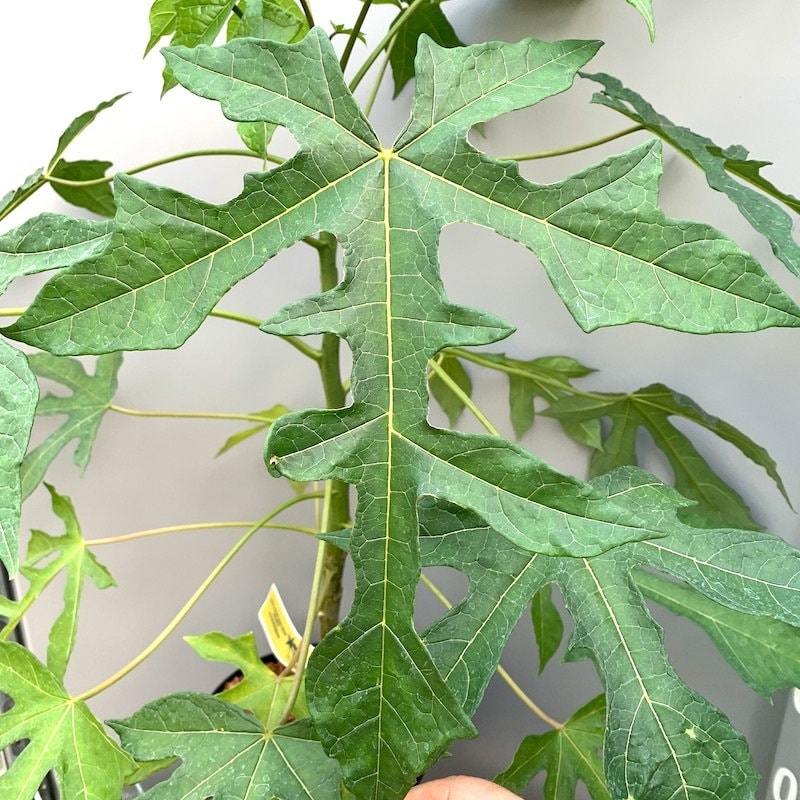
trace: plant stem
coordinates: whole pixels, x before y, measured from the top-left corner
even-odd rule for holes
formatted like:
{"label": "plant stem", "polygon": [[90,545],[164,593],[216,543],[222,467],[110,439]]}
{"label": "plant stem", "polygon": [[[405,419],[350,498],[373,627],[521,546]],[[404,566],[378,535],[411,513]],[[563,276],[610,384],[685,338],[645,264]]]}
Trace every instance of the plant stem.
{"label": "plant stem", "polygon": [[[481,354],[463,348],[448,348],[447,352],[454,356],[486,368],[512,375],[516,375],[524,378],[531,379],[530,372],[519,369],[484,358]],[[575,396],[587,398],[608,400],[615,399],[622,399],[630,395],[626,393],[600,393],[582,390],[578,389],[570,383],[541,373],[535,380],[541,384],[550,386]]]}
{"label": "plant stem", "polygon": [[19,307],[17,308],[10,308],[0,309],[0,317],[6,317],[19,316],[23,314],[27,309],[26,307]]}
{"label": "plant stem", "polygon": [[[189,151],[155,160],[124,171],[127,175],[132,175],[164,165],[195,157],[214,156],[232,156],[260,158],[262,157],[248,150],[236,149],[210,149]],[[100,185],[111,182],[114,178],[114,174],[91,180],[80,181],[58,178],[47,173],[44,177],[45,181],[60,185],[85,188]],[[275,163],[282,163],[283,159],[276,157],[269,157]]]}
{"label": "plant stem", "polygon": [[[219,318],[242,323],[259,329],[263,321],[259,319],[240,313],[215,309],[210,312],[210,316],[214,316]],[[309,358],[318,362],[321,358],[321,352],[317,349],[304,342],[301,337],[289,336],[280,336],[279,338],[286,342]]]}
{"label": "plant stem", "polygon": [[621,131],[584,143],[566,148],[530,154],[526,154],[513,156],[504,156],[502,160],[525,161],[542,159],[560,156],[578,152],[593,148],[645,129],[645,125],[636,125]]}
{"label": "plant stem", "polygon": [[564,727],[564,723],[559,722],[553,718],[540,708],[522,689],[512,678],[502,665],[498,664],[497,673],[511,689],[514,693],[533,713],[554,729],[560,729]]}
{"label": "plant stem", "polygon": [[[288,720],[298,696],[307,661],[310,642],[313,635],[313,630],[318,614],[321,601],[320,594],[323,583],[328,584],[324,576],[326,559],[326,542],[320,541],[318,546],[306,618],[302,636],[296,657],[297,663],[294,677],[285,706],[281,714],[279,725]],[[327,513],[323,514],[321,529],[328,530],[331,522],[329,517],[332,509],[331,496],[333,481],[328,481],[326,487],[326,497],[325,508]]]}
{"label": "plant stem", "polygon": [[108,410],[130,416],[150,418],[191,419],[236,420],[260,423],[264,423],[265,419],[256,415],[248,414],[221,413],[209,412],[180,412],[158,411],[146,411],[130,409],[111,403],[108,406]]}
{"label": "plant stem", "polygon": [[[319,615],[320,637],[324,637],[339,621],[342,596],[342,578],[347,555],[333,544],[326,543],[324,547],[323,583],[326,588],[320,601]],[[346,404],[346,395],[341,376],[340,351],[340,339],[335,334],[323,333],[319,369],[327,408],[343,408]],[[332,480],[323,518],[323,531],[346,528],[350,520],[349,486],[340,480]],[[338,243],[332,234],[323,231],[319,237],[325,246],[319,253],[321,291],[329,291],[338,284],[338,269],[336,261]]]}
{"label": "plant stem", "polygon": [[430,0],[413,0],[398,16],[389,28],[385,35],[371,53],[367,56],[349,85],[351,91],[355,90],[361,82],[381,52],[386,48],[410,15],[414,13],[418,7]]}
{"label": "plant stem", "polygon": [[484,428],[492,435],[499,436],[500,434],[498,430],[472,400],[446,372],[436,360],[430,360],[429,365],[430,369],[437,374],[437,375],[470,411]]}
{"label": "plant stem", "polygon": [[340,66],[343,73],[348,63],[358,37],[370,8],[372,4],[372,0],[363,0],[361,9],[351,32],[349,36],[340,61]]}
{"label": "plant stem", "polygon": [[229,551],[170,622],[146,648],[120,670],[110,677],[89,690],[74,698],[76,702],[90,699],[116,683],[145,661],[173,632],[188,614],[205,592],[213,583],[222,571],[233,559],[258,530],[280,513],[298,503],[316,496],[315,492],[291,498],[274,509],[261,520],[250,528]]}
{"label": "plant stem", "polygon": [[379,69],[378,75],[375,80],[370,94],[364,106],[364,112],[365,116],[369,117],[377,97],[377,95],[384,78],[386,70],[390,61],[389,46],[385,57]]}
{"label": "plant stem", "polygon": [[[91,547],[123,543],[153,536],[163,535],[178,532],[212,530],[217,529],[250,528],[259,523],[239,521],[228,521],[224,522],[192,523],[143,530],[118,536],[85,540],[86,547]],[[318,532],[311,528],[286,524],[263,523],[260,527],[266,529],[293,531],[309,535],[314,535]]]}
{"label": "plant stem", "polygon": [[[559,729],[563,728],[563,724],[554,719],[541,709],[522,689],[502,666],[498,664],[497,669],[497,673],[525,705],[537,716],[554,729]],[[442,604],[448,610],[452,608],[452,604],[443,593],[429,577],[422,573],[421,580],[424,584],[431,592]]]}

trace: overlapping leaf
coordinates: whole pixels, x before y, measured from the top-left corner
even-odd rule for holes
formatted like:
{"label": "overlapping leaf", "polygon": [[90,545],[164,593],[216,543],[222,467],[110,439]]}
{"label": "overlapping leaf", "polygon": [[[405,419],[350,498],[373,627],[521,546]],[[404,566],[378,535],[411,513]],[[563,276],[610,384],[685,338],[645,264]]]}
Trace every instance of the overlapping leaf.
{"label": "overlapping leaf", "polygon": [[561,800],[575,796],[578,780],[584,784],[593,800],[611,800],[603,774],[602,762],[599,752],[602,748],[605,725],[605,702],[602,694],[580,709],[559,729],[543,734],[527,736],[522,742],[508,768],[495,778],[496,782],[513,792],[520,793],[524,792],[531,780],[542,771],[548,772],[544,786],[544,796],[546,800]]}
{"label": "overlapping leaf", "polygon": [[[196,94],[219,100],[227,117],[240,122],[267,121],[289,127],[301,147],[297,155],[269,173],[248,177],[242,195],[219,207],[131,178],[117,178],[118,221],[106,252],[57,275],[8,334],[53,351],[74,353],[176,346],[193,333],[226,290],[286,246],[321,229],[335,234],[344,251],[344,279],[331,291],[299,300],[272,316],[262,329],[282,335],[332,333],[346,338],[353,353],[351,408],[293,413],[272,427],[267,452],[272,471],[297,480],[340,479],[355,485],[359,498],[351,545],[357,585],[351,613],[315,650],[306,675],[309,701],[321,741],[330,754],[343,759],[348,784],[358,796],[399,797],[451,739],[472,732],[467,713],[479,701],[481,681],[445,680],[412,626],[413,600],[419,572],[417,499],[428,494],[473,511],[530,561],[550,556],[588,557],[633,540],[667,536],[676,524],[671,506],[645,482],[620,487],[601,480],[588,484],[560,474],[527,452],[498,438],[433,429],[428,424],[427,364],[441,349],[490,343],[510,334],[510,327],[490,314],[449,303],[435,261],[440,230],[447,224],[464,220],[489,226],[535,250],[571,311],[586,329],[636,320],[701,332],[800,325],[800,311],[747,255],[708,226],[668,220],[656,207],[659,156],[655,145],[645,145],[549,187],[522,180],[514,164],[494,161],[466,143],[472,126],[563,91],[599,45],[595,42],[491,44],[445,50],[423,38],[418,47],[417,90],[411,120],[392,149],[383,147],[348,92],[327,38],[317,29],[295,46],[241,39],[221,48],[175,49],[168,56],[174,75]],[[457,652],[443,674],[469,675]],[[449,653],[454,644],[432,632],[429,646]]]}
{"label": "overlapping leaf", "polygon": [[463,45],[443,11],[440,2],[428,2],[417,6],[410,14],[402,12],[404,20],[389,48],[389,59],[394,85],[394,97],[398,95],[415,74],[415,62],[419,37],[425,35],[441,47],[453,47]]}
{"label": "overlapping leaf", "polygon": [[51,486],[47,486],[51,496],[53,511],[65,524],[65,534],[58,536],[51,536],[39,530],[34,531],[28,546],[27,556],[20,570],[29,583],[28,591],[21,601],[24,610],[29,604],[29,598],[35,598],[62,570],[66,575],[63,595],[64,607],[57,617],[50,631],[47,655],[47,668],[56,677],[62,681],[74,645],[77,632],[79,606],[85,582],[90,579],[98,588],[103,589],[115,585],[114,579],[108,571],[87,548],[73,507],[69,498],[59,495]]}
{"label": "overlapping leaf", "polygon": [[646,598],[653,600],[677,615],[683,616],[697,624],[707,633],[726,660],[750,687],[769,698],[778,690],[800,685],[800,631],[797,627],[769,617],[751,615],[736,611],[711,600],[687,585],[670,580],[653,573],[637,570],[635,574],[636,585]]}
{"label": "overlapping leaf", "polygon": [[[800,621],[800,553],[781,540],[766,534],[729,529],[699,530],[675,522],[672,534],[659,540],[631,543],[587,560],[533,556],[497,536],[477,518],[453,507],[430,501],[421,515],[426,535],[420,540],[424,565],[447,565],[466,572],[471,581],[467,596],[423,635],[449,684],[470,710],[494,670],[505,640],[532,595],[546,582],[557,581],[576,626],[570,649],[571,657],[592,656],[607,690],[608,717],[605,752],[607,782],[614,797],[752,798],[756,780],[744,741],[720,712],[685,686],[675,674],[664,653],[661,632],[645,608],[630,572],[644,563],[688,582],[699,599],[694,617],[711,616],[709,599],[722,611],[704,624],[720,626],[722,635],[738,629],[741,643],[750,638],[746,651],[766,658],[764,671],[749,670],[745,679],[761,691],[789,684],[797,675],[792,646],[778,656],[752,637],[755,627],[770,618],[766,629],[790,633]],[[621,492],[638,484],[644,502],[678,508],[688,501],[639,471],[623,469],[598,480]],[[734,646],[721,650],[735,664]]]}
{"label": "overlapping leaf", "polygon": [[89,460],[93,444],[104,416],[108,409],[117,387],[117,373],[122,363],[122,353],[113,353],[97,358],[94,375],[88,375],[82,363],[77,359],[53,356],[47,353],[39,353],[31,356],[29,360],[32,370],[39,378],[55,381],[68,389],[70,394],[66,396],[48,394],[40,399],[36,411],[37,415],[66,415],[67,419],[60,427],[26,455],[20,471],[23,497],[27,497],[40,483],[53,460],[72,441],[77,439],[77,445],[73,458],[75,464],[81,468],[85,468]]}
{"label": "overlapping leaf", "polygon": [[[253,634],[249,633],[235,639],[218,632],[197,636],[189,636],[185,639],[202,658],[234,665],[241,672],[240,681],[216,694],[220,698],[251,712],[271,731],[277,726],[288,702],[294,679],[292,675],[278,676],[268,665],[264,664],[258,652]],[[293,718],[303,718],[309,715],[302,686],[292,709]]]}
{"label": "overlapping leaf", "polygon": [[563,640],[564,626],[561,615],[552,598],[552,585],[547,585],[540,588],[533,597],[531,609],[532,624],[539,652],[539,672],[541,673],[549,661],[555,654]]}
{"label": "overlapping leaf", "polygon": [[107,734],[102,725],[92,714],[84,703],[73,699],[65,690],[60,680],[50,672],[26,649],[14,643],[1,643],[0,648],[0,690],[15,701],[14,707],[0,715],[0,749],[22,741],[28,742],[8,771],[0,776],[0,796],[17,800],[33,799],[46,774],[53,769],[64,797],[73,800],[120,797],[126,777],[135,770],[136,765]]}
{"label": "overlapping leaf", "polygon": [[[623,86],[618,79],[604,74],[586,75],[582,76],[603,84],[603,91],[595,94],[592,100],[623,114],[654,133],[698,164],[704,171],[710,187],[728,196],[751,225],[768,240],[776,256],[796,275],[800,275],[800,247],[792,236],[793,220],[769,195],[796,212],[800,207],[800,200],[782,192],[761,175],[759,170],[769,162],[747,160],[748,151],[739,145],[725,149],[719,148],[713,141],[686,128],[675,124],[659,113],[639,95]],[[762,192],[757,191],[745,184],[756,185]]]}
{"label": "overlapping leaf", "polygon": [[[116,210],[109,178],[105,180],[108,169],[112,166],[112,162],[96,160],[65,161],[61,159],[51,172],[51,176],[60,180],[80,183],[93,182],[89,186],[74,185],[53,181],[51,183],[55,191],[65,200],[73,205],[83,208],[102,217],[113,217]],[[93,183],[99,180],[103,182]]]}
{"label": "overlapping leaf", "polygon": [[311,721],[306,719],[268,731],[256,717],[221,699],[207,695],[180,693],[150,703],[128,719],[109,723],[119,735],[124,747],[143,762],[179,756],[183,763],[169,778],[146,793],[147,800],[165,800],[178,797],[188,800],[259,800],[266,798],[277,800],[340,800],[341,775],[337,763],[326,756],[314,733]]}
{"label": "overlapping leaf", "polygon": [[596,446],[591,463],[591,475],[604,474],[619,466],[638,464],[637,447],[637,434],[640,429],[646,430],[666,457],[674,474],[674,485],[684,496],[697,501],[697,505],[681,512],[683,520],[707,527],[727,526],[758,529],[741,497],[716,474],[688,437],[675,426],[671,418],[690,420],[737,447],[743,454],[765,469],[786,498],[786,492],[774,461],[765,450],[733,426],[706,412],[690,398],[661,384],[654,384],[629,394],[599,394],[564,397],[551,404],[545,414],[556,418],[570,430],[575,430],[579,425],[606,419],[612,423],[608,432]]}

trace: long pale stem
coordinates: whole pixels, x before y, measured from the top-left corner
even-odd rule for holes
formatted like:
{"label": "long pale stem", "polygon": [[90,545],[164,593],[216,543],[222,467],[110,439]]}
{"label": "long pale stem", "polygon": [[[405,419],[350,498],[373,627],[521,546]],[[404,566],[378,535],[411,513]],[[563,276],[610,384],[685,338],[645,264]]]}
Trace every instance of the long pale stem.
{"label": "long pale stem", "polygon": [[447,373],[435,359],[428,362],[430,368],[448,387],[470,411],[485,429],[492,435],[499,436],[500,434],[498,430],[468,395]]}
{"label": "long pale stem", "polygon": [[[303,633],[296,659],[297,663],[295,674],[285,706],[280,717],[281,723],[288,720],[298,696],[304,673],[315,622],[318,616],[323,583],[328,584],[325,576],[326,554],[326,543],[320,539],[318,547],[307,612]],[[333,483],[329,480],[326,486],[324,510],[321,522],[321,530],[328,530],[331,523],[330,515],[332,511],[331,496],[333,488]]]}
{"label": "long pale stem", "polygon": [[[258,154],[251,151],[239,149],[210,149],[189,151],[155,160],[123,171],[128,175],[132,175],[158,167],[190,158],[210,156],[231,156],[261,158]],[[112,182],[114,174],[91,180],[72,180],[57,177],[47,173],[43,178],[46,182],[71,187],[88,188]],[[274,163],[282,163],[283,159],[276,157],[271,157],[268,159]]]}
{"label": "long pale stem", "polygon": [[[123,543],[156,536],[181,532],[185,532],[242,528],[249,529],[258,523],[250,521],[225,521],[221,522],[191,523],[142,530],[118,536],[92,539],[85,540],[86,546],[91,547]],[[316,531],[311,528],[300,526],[285,524],[262,523],[260,527],[264,529],[283,530],[297,532],[309,535],[315,535]]]}
{"label": "long pale stem", "polygon": [[615,133],[584,143],[566,148],[529,154],[518,155],[514,156],[504,156],[503,160],[524,161],[537,160],[566,155],[590,149],[645,129],[645,125],[636,125]]}
{"label": "long pale stem", "polygon": [[248,414],[205,412],[181,412],[159,411],[147,411],[131,409],[119,406],[115,404],[108,404],[108,410],[130,416],[148,418],[189,419],[230,420],[235,420],[259,423],[264,423],[265,419],[256,415]]}
{"label": "long pale stem", "polygon": [[142,663],[172,634],[223,570],[262,526],[287,509],[300,502],[316,497],[318,493],[309,493],[291,498],[277,507],[247,531],[217,565],[170,622],[143,651],[117,672],[91,689],[74,698],[77,701],[84,701],[95,696],[118,682]]}

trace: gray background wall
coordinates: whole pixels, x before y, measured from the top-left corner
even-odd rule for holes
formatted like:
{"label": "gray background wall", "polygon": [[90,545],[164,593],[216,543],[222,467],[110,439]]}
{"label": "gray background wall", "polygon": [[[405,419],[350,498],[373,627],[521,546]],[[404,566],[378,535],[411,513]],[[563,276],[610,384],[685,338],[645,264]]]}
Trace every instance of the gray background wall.
{"label": "gray background wall", "polygon": [[[724,145],[742,143],[757,157],[776,162],[766,174],[781,187],[798,192],[800,163],[793,153],[798,116],[796,68],[800,7],[790,0],[720,0],[656,2],[658,40],[650,45],[641,18],[622,0],[451,0],[446,9],[462,39],[598,38],[607,42],[589,69],[614,73],[665,114]],[[738,337],[692,337],[637,325],[583,334],[572,321],[529,251],[479,228],[459,226],[445,230],[442,246],[443,273],[451,298],[500,313],[519,329],[502,347],[519,358],[566,353],[601,371],[587,385],[604,390],[627,390],[662,380],[748,433],[774,455],[795,505],[800,504],[800,462],[794,425],[798,378],[796,333],[779,329]],[[72,158],[106,158],[124,169],[180,150],[239,146],[233,129],[214,105],[178,89],[159,101],[161,60],[157,53],[142,61],[149,1],[110,4],[89,0],[65,4],[47,0],[32,11],[30,4],[5,4],[0,19],[0,81],[4,106],[0,174],[0,194],[48,160],[58,134],[72,117],[123,90],[133,93],[100,118],[69,152]],[[108,415],[83,479],[64,454],[49,480],[73,499],[88,538],[105,537],[163,525],[209,520],[254,520],[290,493],[265,474],[257,439],[216,460],[212,455],[237,424],[144,420]],[[181,351],[129,355],[121,372],[118,404],[143,410],[254,411],[281,402],[294,408],[321,403],[313,368],[287,346],[243,326],[211,319]],[[174,614],[240,534],[231,530],[180,534],[98,550],[120,585],[103,593],[88,589],[76,653],[68,674],[68,688],[79,693],[111,674],[140,651]],[[181,626],[180,635],[220,629],[235,635],[256,628],[255,614],[269,583],[276,580],[296,621],[303,619],[315,545],[294,534],[269,532],[252,542]],[[667,646],[686,681],[723,708],[751,741],[758,769],[769,770],[786,697],[771,706],[742,685],[700,634],[685,625],[667,625]],[[581,80],[573,91],[488,125],[483,146],[496,155],[532,152],[577,143],[626,127],[626,120],[588,102],[594,85]],[[725,199],[709,190],[697,170],[668,151],[661,199],[668,214],[710,221],[755,255],[796,300],[800,287]],[[154,696],[182,688],[209,690],[227,670],[198,659],[178,635],[165,645],[136,673],[92,702],[101,717],[125,716]],[[505,766],[521,736],[544,728],[497,680],[477,717],[481,740],[457,744],[435,774],[463,771],[490,777]],[[588,664],[554,666],[535,678],[536,651],[524,618],[502,662],[548,712],[563,719],[600,688]],[[275,258],[271,266],[233,290],[220,307],[264,317],[284,303],[315,288],[316,267],[309,249],[299,246]],[[750,502],[756,518],[797,545],[798,520],[765,476],[728,447],[698,435],[719,470]],[[238,193],[247,159],[223,158],[186,161],[146,173],[148,178],[219,203]],[[559,468],[583,475],[587,454],[565,440],[546,419],[524,443]],[[525,164],[524,175],[548,182],[639,141],[634,136],[577,156]],[[482,375],[475,396],[496,424],[508,431],[505,379]],[[410,96],[408,90],[392,105],[388,84],[380,94],[376,123],[386,139],[402,126]],[[60,603],[55,589],[34,611],[29,633],[43,653],[47,628]],[[23,525],[60,533],[41,489],[27,508]],[[10,228],[37,210],[66,208],[45,190],[7,222]],[[317,12],[322,22],[352,20],[360,3],[340,0]],[[455,600],[465,587],[459,575],[436,576]],[[420,589],[420,620],[439,613],[434,600]],[[29,295],[20,289],[5,296],[4,306],[23,304]],[[646,466],[663,469],[658,456],[650,455]],[[392,14],[391,7],[379,6],[375,18]]]}

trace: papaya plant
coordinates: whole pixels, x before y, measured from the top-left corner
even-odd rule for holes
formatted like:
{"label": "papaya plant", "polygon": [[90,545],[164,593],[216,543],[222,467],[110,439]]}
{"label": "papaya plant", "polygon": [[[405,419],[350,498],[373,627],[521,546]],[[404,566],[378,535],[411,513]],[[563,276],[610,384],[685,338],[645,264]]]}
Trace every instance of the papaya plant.
{"label": "papaya plant", "polygon": [[[716,706],[684,682],[670,662],[647,600],[700,625],[747,685],[765,695],[800,684],[800,552],[761,524],[688,430],[700,430],[738,449],[790,499],[772,456],[748,435],[664,382],[617,393],[586,388],[593,370],[570,355],[498,350],[515,328],[491,310],[451,301],[439,247],[446,225],[478,225],[527,248],[582,331],[641,322],[690,335],[747,333],[800,326],[800,308],[753,256],[707,223],[672,218],[658,206],[663,150],[678,151],[699,167],[711,188],[728,197],[791,273],[800,274],[800,252],[790,229],[800,201],[769,181],[742,147],[725,147],[670,121],[618,78],[589,70],[602,42],[591,39],[462,42],[448,4],[434,0],[366,0],[352,3],[352,20],[326,22],[326,4],[292,0],[154,0],[147,53],[166,38],[162,91],[187,91],[217,104],[257,165],[234,198],[218,204],[152,182],[103,160],[65,160],[70,145],[101,116],[113,115],[120,94],[69,122],[48,162],[0,200],[0,220],[15,214],[47,184],[79,212],[37,214],[0,234],[1,286],[33,284],[27,307],[2,311],[14,320],[2,328],[0,559],[14,582],[0,602],[0,691],[9,699],[0,715],[0,744],[11,762],[0,776],[0,797],[117,800],[134,788],[153,800],[400,798],[456,741],[477,734],[473,719],[517,621],[530,613],[542,671],[561,648],[567,615],[572,627],[565,659],[593,661],[605,691],[559,722],[522,696],[550,729],[526,737],[495,780],[520,794],[543,772],[545,797],[566,800],[582,785],[593,799],[754,798],[758,781],[745,738]],[[206,415],[247,423],[221,444],[221,454],[263,437],[263,472],[287,484],[287,498],[252,524],[150,646],[120,670],[82,693],[67,689],[84,585],[111,588],[115,578],[95,551],[113,540],[84,537],[77,508],[51,481],[53,462],[70,447],[77,467],[86,467],[106,415],[127,411],[115,403],[128,352],[180,349],[212,317],[233,320],[286,343],[318,368],[319,407],[290,410],[279,398],[264,398],[264,411]],[[180,691],[151,701],[126,717],[101,721],[92,709],[93,699],[128,676],[177,628],[225,568],[235,569],[241,549],[273,527],[316,539],[317,550],[303,631],[282,669],[267,668],[253,633],[209,631],[185,638],[201,658],[238,667],[242,680],[217,692]],[[492,120],[570,90],[577,80],[595,87],[593,101],[633,121],[620,135],[646,130],[651,137],[550,184],[524,178],[517,159],[489,156],[484,137]],[[298,242],[317,254],[320,286],[258,319],[219,306],[228,293]],[[590,454],[587,476],[568,475],[498,430],[480,407],[472,386],[488,374],[507,378],[510,427],[520,441],[543,415]],[[43,654],[26,645],[20,629],[36,600],[58,580],[64,596]],[[408,121],[391,141],[378,134],[370,116],[381,83],[390,72],[394,97],[412,95]],[[20,534],[22,501],[45,491],[65,532]],[[465,597],[450,604],[429,577],[437,566],[458,570],[468,581]],[[425,583],[447,606],[424,628],[415,623],[415,600]],[[642,469],[642,430],[669,466],[669,483]],[[655,36],[652,3],[628,0]],[[394,7],[384,30],[368,27],[380,5]],[[297,506],[316,509],[302,525],[283,515]],[[297,142],[294,154],[279,152],[282,128]],[[342,608],[347,565],[354,577],[349,605]],[[375,83],[362,107],[356,98],[369,78]],[[115,537],[125,542],[182,527]],[[49,415],[66,418],[31,436]],[[353,358],[346,372],[343,342]]]}

